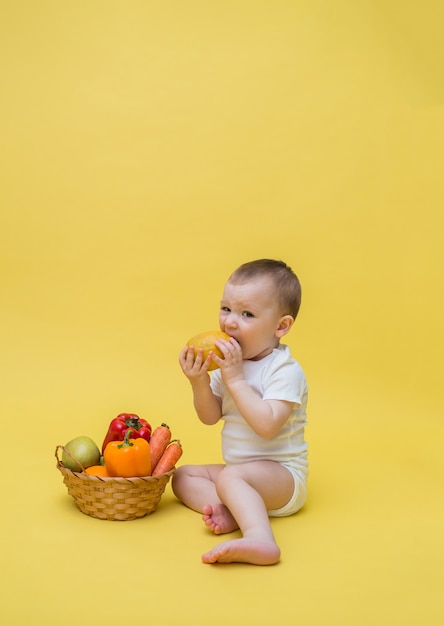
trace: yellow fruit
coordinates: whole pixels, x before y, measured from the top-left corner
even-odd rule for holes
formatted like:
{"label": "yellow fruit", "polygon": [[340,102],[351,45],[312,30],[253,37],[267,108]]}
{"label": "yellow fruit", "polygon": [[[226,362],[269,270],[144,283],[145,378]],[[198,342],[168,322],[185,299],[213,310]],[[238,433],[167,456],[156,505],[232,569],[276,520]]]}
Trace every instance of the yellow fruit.
{"label": "yellow fruit", "polygon": [[91,475],[104,477],[108,477],[108,474],[106,469],[105,466],[99,465],[94,465],[85,469],[85,473]]}
{"label": "yellow fruit", "polygon": [[[207,331],[198,334],[193,337],[187,342],[187,346],[193,346],[195,357],[197,354],[197,350],[201,348],[203,349],[203,359],[205,360],[208,356],[210,352],[212,352],[219,357],[223,359],[223,354],[215,344],[216,341],[223,339],[228,341],[230,337],[228,334],[222,331]],[[217,369],[219,367],[213,360],[208,369],[211,370]]]}
{"label": "yellow fruit", "polygon": [[65,445],[65,450],[68,452],[63,451],[62,456],[62,464],[67,468],[75,472],[82,472],[82,467],[85,469],[94,465],[99,465],[101,453],[97,445],[91,438],[84,436],[80,436],[72,440]]}

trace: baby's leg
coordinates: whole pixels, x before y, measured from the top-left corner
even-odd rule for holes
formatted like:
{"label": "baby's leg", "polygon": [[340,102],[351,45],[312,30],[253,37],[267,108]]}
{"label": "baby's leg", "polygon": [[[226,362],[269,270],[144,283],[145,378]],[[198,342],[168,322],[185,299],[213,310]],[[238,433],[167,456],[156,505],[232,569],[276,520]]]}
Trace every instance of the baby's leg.
{"label": "baby's leg", "polygon": [[202,518],[208,527],[216,534],[229,533],[239,528],[238,524],[227,507],[222,503],[218,503],[216,504],[208,504],[204,505]]}
{"label": "baby's leg", "polygon": [[172,480],[172,489],[176,496],[185,504],[194,510],[203,514],[202,518],[206,525],[216,534],[228,533],[240,528],[226,506],[221,502],[216,490],[216,479],[225,466],[213,464],[211,465],[183,465],[178,468]]}
{"label": "baby's leg", "polygon": [[224,467],[222,464],[212,464],[210,465],[183,465],[178,468],[172,479],[172,488],[175,495],[185,504],[190,508],[198,512],[203,513],[203,507],[208,503],[220,503],[220,499],[217,494],[215,485],[217,477]]}
{"label": "baby's leg", "polygon": [[223,563],[242,562],[257,565],[272,565],[278,563],[280,556],[280,550],[275,541],[260,541],[243,537],[243,538],[224,541],[202,556],[202,561],[209,564],[218,563]]}
{"label": "baby's leg", "polygon": [[242,532],[243,538],[223,542],[202,556],[204,563],[214,563],[245,562],[261,565],[268,565],[276,563],[280,557],[280,551],[273,534],[268,516],[268,510],[278,509],[289,501],[294,489],[294,481],[290,472],[285,468],[277,463],[270,461],[261,461],[232,466],[226,466],[224,470],[217,475],[217,493],[238,524]]}

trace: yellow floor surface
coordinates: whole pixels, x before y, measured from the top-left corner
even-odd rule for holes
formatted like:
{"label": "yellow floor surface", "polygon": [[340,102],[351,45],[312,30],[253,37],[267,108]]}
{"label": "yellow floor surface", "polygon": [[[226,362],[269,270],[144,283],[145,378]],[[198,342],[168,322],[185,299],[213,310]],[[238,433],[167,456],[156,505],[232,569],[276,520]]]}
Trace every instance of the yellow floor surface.
{"label": "yellow floor surface", "polygon": [[[0,26],[1,128],[0,176],[1,480],[1,621],[5,626],[178,625],[298,624],[302,626],[437,626],[443,623],[443,419],[441,385],[443,342],[443,166],[444,146],[442,2],[428,0],[418,3],[307,0],[125,2],[27,0],[3,4]],[[300,514],[271,522],[283,554],[280,564],[270,567],[201,564],[200,555],[217,542],[198,517],[174,498],[169,484],[157,512],[138,521],[104,522],[78,512],[55,465],[54,447],[83,434],[101,442],[109,421],[121,411],[134,411],[155,425],[166,421],[185,446],[182,462],[219,462],[219,429],[200,426],[193,412],[190,389],[177,364],[180,349],[195,332],[217,327],[220,292],[229,273],[242,262],[263,256],[285,259],[301,277],[304,304],[288,342],[306,372],[310,387],[308,440],[310,453],[309,501]]]}

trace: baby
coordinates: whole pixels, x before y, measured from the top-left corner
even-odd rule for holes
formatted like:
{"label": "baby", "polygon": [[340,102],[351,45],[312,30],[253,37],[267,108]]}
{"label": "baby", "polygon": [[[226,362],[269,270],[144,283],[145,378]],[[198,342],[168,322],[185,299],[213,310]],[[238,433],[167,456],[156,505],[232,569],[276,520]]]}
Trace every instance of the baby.
{"label": "baby", "polygon": [[[291,515],[302,507],[306,499],[306,485],[308,472],[307,447],[304,437],[306,420],[307,386],[305,376],[299,364],[292,358],[289,347],[279,342],[291,329],[300,308],[301,290],[298,278],[284,262],[270,259],[260,259],[241,265],[229,278],[224,289],[220,307],[219,328],[229,335],[231,339],[216,342],[224,358],[211,353],[205,360],[201,348],[195,358],[193,346],[183,347],[179,360],[183,372],[191,383],[196,413],[203,424],[212,425],[223,419],[222,444],[224,464],[181,465],[173,477],[172,486],[175,495],[186,505],[201,514],[206,525],[217,535],[240,530],[241,537],[223,541],[201,557],[204,563],[244,562],[260,565],[270,565],[279,562],[280,551],[271,528],[269,517]],[[219,367],[209,375],[208,369],[213,360]]]}

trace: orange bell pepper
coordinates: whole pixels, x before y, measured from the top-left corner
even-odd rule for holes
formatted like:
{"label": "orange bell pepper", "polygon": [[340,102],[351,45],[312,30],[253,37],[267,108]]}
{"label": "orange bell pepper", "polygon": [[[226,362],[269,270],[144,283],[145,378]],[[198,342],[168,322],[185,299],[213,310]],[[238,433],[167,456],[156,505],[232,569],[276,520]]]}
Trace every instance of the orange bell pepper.
{"label": "orange bell pepper", "polygon": [[104,451],[104,461],[107,472],[109,476],[130,478],[129,477],[147,476],[151,474],[151,460],[149,443],[143,438],[130,439],[130,435],[133,431],[129,428],[125,434],[124,441],[113,441],[108,444]]}

